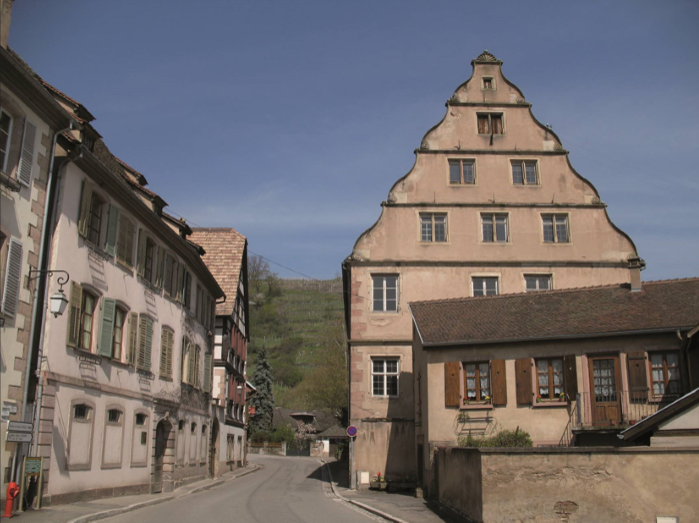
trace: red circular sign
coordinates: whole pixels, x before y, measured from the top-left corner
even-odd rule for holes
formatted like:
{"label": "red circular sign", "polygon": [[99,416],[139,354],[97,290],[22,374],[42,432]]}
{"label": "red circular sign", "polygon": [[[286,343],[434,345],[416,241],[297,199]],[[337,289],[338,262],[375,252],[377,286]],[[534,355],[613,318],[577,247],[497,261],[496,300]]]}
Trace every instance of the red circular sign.
{"label": "red circular sign", "polygon": [[356,427],[354,426],[349,426],[346,431],[348,436],[353,437],[355,437],[356,436],[358,431]]}

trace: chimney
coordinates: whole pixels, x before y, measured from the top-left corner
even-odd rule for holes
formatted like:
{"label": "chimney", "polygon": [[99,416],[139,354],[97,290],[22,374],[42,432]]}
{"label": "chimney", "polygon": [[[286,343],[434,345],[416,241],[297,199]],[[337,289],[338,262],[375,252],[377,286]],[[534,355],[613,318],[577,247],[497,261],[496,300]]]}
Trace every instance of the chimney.
{"label": "chimney", "polygon": [[5,49],[7,49],[7,46],[9,33],[11,17],[13,2],[15,0],[0,0],[0,46]]}
{"label": "chimney", "polygon": [[641,270],[645,269],[645,261],[639,257],[629,257],[628,261],[629,263],[630,278],[631,292],[638,292],[642,290],[641,276],[640,274]]}

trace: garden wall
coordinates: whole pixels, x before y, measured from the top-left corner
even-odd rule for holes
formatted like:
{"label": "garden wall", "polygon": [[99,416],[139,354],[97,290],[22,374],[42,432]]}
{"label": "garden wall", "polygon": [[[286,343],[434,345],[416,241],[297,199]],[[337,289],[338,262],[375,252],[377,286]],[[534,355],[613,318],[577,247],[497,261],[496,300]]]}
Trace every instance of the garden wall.
{"label": "garden wall", "polygon": [[248,446],[248,454],[273,455],[279,455],[286,456],[286,442],[284,441],[280,443],[250,443]]}

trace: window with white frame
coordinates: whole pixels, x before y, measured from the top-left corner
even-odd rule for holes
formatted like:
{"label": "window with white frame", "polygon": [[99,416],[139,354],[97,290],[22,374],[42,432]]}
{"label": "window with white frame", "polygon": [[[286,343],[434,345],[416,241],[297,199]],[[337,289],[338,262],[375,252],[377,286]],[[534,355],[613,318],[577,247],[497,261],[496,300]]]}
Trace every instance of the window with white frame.
{"label": "window with white frame", "polygon": [[543,238],[545,243],[567,243],[570,241],[569,234],[568,214],[542,214]]}
{"label": "window with white frame", "polygon": [[532,292],[543,291],[552,289],[551,278],[551,274],[532,274],[530,275],[525,275],[525,287],[527,292]]}
{"label": "window with white frame", "polygon": [[508,228],[508,214],[501,214],[481,213],[482,231],[482,236],[483,242],[490,243],[504,243],[508,242]]}
{"label": "window with white frame", "polygon": [[398,298],[398,275],[372,275],[373,287],[373,312],[397,312]]}
{"label": "window with white frame", "polygon": [[539,185],[538,174],[538,168],[536,160],[517,160],[511,162],[513,182],[514,185]]}
{"label": "window with white frame", "polygon": [[398,384],[399,374],[399,358],[372,358],[372,392],[373,396],[382,397],[397,397],[399,392]]}
{"label": "window with white frame", "polygon": [[451,159],[448,161],[449,167],[449,183],[453,185],[471,185],[475,184],[475,160],[471,159]]}
{"label": "window with white frame", "polygon": [[447,215],[444,213],[420,213],[421,242],[447,242]]}
{"label": "window with white frame", "polygon": [[484,296],[497,295],[499,292],[499,281],[498,277],[473,277],[472,280],[473,292],[473,296]]}
{"label": "window with white frame", "polygon": [[9,114],[4,111],[0,111],[0,170],[7,172],[7,163],[9,154],[9,150],[12,128],[13,119]]}

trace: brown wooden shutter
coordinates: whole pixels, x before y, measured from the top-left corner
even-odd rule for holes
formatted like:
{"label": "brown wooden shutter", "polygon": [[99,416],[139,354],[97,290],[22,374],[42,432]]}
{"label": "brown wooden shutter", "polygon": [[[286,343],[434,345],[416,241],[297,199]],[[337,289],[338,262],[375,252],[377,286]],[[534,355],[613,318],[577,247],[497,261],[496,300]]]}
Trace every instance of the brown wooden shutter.
{"label": "brown wooden shutter", "polygon": [[488,116],[486,115],[479,115],[478,118],[478,134],[488,134]]}
{"label": "brown wooden shutter", "polygon": [[648,386],[647,373],[646,353],[642,351],[632,352],[627,354],[628,373],[628,381],[630,396],[630,400],[635,403],[647,401]]}
{"label": "brown wooden shutter", "polygon": [[452,407],[459,407],[460,399],[460,362],[447,362],[445,365],[445,407],[449,408]]}
{"label": "brown wooden shutter", "polygon": [[530,358],[522,358],[515,361],[516,380],[517,404],[522,405],[532,405],[532,378],[531,374],[532,364]]}
{"label": "brown wooden shutter", "polygon": [[577,376],[576,355],[566,355],[563,360],[564,370],[564,388],[567,399],[569,401],[575,400],[578,392]]}
{"label": "brown wooden shutter", "polygon": [[493,406],[503,406],[507,404],[507,394],[506,375],[505,360],[491,360],[492,401]]}
{"label": "brown wooden shutter", "polygon": [[491,115],[492,134],[502,134],[503,130],[502,121],[502,116],[500,115]]}

